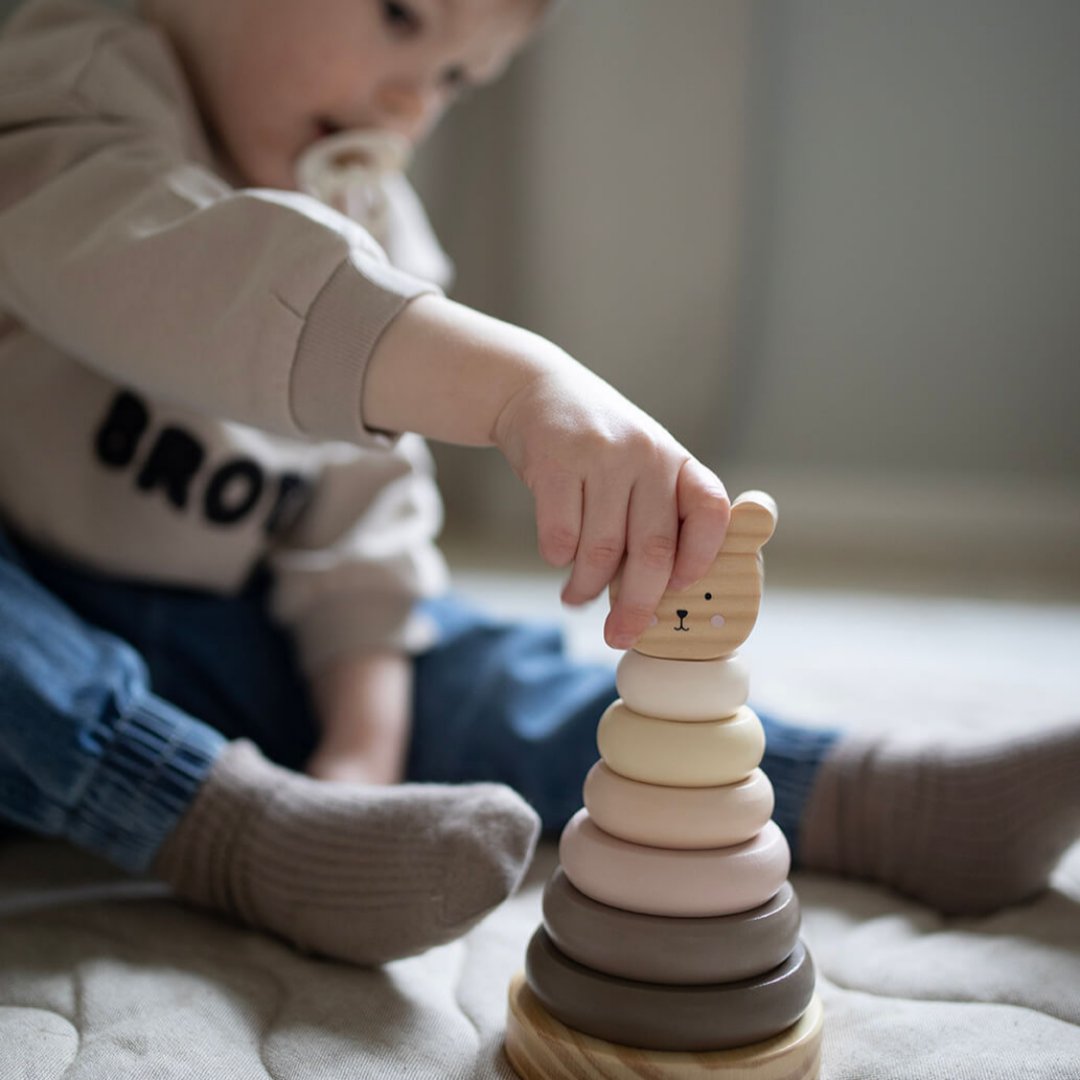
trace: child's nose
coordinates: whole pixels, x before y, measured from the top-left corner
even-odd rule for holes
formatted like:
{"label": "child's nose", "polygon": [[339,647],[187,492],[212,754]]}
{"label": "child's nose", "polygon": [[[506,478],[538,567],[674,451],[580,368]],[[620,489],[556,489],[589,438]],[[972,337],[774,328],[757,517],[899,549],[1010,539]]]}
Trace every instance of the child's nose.
{"label": "child's nose", "polygon": [[419,86],[402,83],[388,83],[381,87],[376,95],[376,103],[387,124],[409,137],[414,137],[423,131],[433,107],[432,96]]}

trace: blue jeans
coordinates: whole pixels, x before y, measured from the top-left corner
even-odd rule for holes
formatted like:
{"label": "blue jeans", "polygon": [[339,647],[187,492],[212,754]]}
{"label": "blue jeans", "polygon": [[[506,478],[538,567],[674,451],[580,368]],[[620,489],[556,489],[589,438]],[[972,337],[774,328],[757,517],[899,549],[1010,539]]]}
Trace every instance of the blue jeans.
{"label": "blue jeans", "polygon": [[[261,572],[235,597],[103,578],[45,555],[0,533],[0,821],[68,840],[135,873],[148,869],[159,846],[193,799],[227,740],[246,737],[283,767],[300,768],[315,747],[318,727],[288,637],[266,615],[268,580]],[[500,781],[514,787],[536,808],[548,832],[559,829],[580,805],[582,782],[597,756],[594,732],[601,713],[616,697],[613,669],[568,659],[558,627],[497,622],[450,596],[426,605],[439,630],[435,646],[415,659],[413,728],[407,762],[407,779],[422,782]],[[778,791],[777,820],[794,844],[801,807],[821,757],[832,741],[763,718],[771,749],[763,765]]]}

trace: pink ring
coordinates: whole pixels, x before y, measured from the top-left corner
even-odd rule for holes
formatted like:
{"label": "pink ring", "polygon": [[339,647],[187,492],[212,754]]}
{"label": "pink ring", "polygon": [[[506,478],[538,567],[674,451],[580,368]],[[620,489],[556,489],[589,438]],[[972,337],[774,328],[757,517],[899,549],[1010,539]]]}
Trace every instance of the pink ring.
{"label": "pink ring", "polygon": [[676,917],[707,917],[749,910],[770,900],[784,884],[790,868],[790,851],[781,830],[771,820],[755,838],[735,846],[702,850],[674,850],[637,845],[604,833],[582,808],[565,827],[560,842],[560,860],[567,877],[576,888],[598,902],[629,911]]}

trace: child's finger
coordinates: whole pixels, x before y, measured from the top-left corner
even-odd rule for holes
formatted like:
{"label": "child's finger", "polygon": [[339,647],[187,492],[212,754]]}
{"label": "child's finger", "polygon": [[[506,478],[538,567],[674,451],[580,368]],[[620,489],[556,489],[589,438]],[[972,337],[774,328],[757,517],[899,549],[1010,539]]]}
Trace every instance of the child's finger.
{"label": "child's finger", "polygon": [[677,553],[669,588],[678,591],[701,579],[708,571],[722,546],[731,512],[731,505],[724,485],[714,473],[692,457],[686,461],[680,471],[676,487],[679,516],[681,520]]}
{"label": "child's finger", "polygon": [[568,604],[582,604],[597,597],[615,575],[625,553],[628,507],[630,491],[628,485],[616,476],[586,480],[584,489],[582,530],[570,577],[562,592],[562,600]]}
{"label": "child's finger", "polygon": [[533,492],[534,496],[538,546],[542,558],[552,566],[564,567],[574,560],[580,541],[583,509],[583,492],[581,479],[577,474],[563,473],[546,477],[536,482]]}
{"label": "child's finger", "polygon": [[629,648],[647,627],[670,580],[679,540],[674,478],[660,478],[651,482],[642,481],[632,491],[628,521],[627,557],[620,579],[618,593],[605,627],[605,638],[613,648]]}

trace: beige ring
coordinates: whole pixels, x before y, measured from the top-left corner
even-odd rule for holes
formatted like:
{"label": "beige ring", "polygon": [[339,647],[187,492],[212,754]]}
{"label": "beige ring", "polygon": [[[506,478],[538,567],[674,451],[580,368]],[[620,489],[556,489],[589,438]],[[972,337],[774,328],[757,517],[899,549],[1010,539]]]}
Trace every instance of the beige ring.
{"label": "beige ring", "polygon": [[749,672],[746,664],[737,656],[711,660],[686,660],[658,658],[632,650],[624,654],[617,667],[616,681],[619,694],[628,707],[641,714],[668,720],[695,721],[712,720],[732,716],[746,703],[749,692]]}
{"label": "beige ring", "polygon": [[770,819],[774,808],[774,796],[771,784],[761,769],[755,769],[746,779],[731,785],[704,787],[675,787],[641,783],[619,775],[601,761],[592,767],[584,782],[584,802],[593,821],[607,833],[636,844],[673,849],[701,849],[725,847],[745,842],[759,833]]}
{"label": "beige ring", "polygon": [[673,850],[633,844],[603,832],[583,808],[567,824],[560,839],[559,858],[566,876],[577,889],[598,902],[629,911],[675,917],[707,917],[730,914],[755,908],[775,896],[786,880],[790,866],[790,850],[777,824],[770,821],[754,839],[731,847],[702,850]]}
{"label": "beige ring", "polygon": [[719,720],[687,722],[658,719],[636,713],[619,698],[603,713],[597,731],[597,743],[602,758],[611,769],[623,776],[643,783],[679,787],[705,787],[733,784],[745,779],[761,763],[765,746],[764,730],[755,712],[743,705],[733,717]]}

